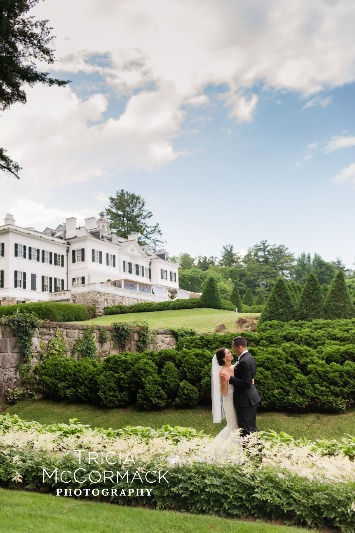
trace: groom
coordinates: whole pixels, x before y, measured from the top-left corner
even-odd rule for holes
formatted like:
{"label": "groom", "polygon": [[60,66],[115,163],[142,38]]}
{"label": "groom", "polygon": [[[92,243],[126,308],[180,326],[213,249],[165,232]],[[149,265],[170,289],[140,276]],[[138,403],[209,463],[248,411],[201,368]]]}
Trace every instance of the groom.
{"label": "groom", "polygon": [[238,357],[234,370],[234,376],[230,376],[222,372],[223,378],[234,386],[234,402],[236,410],[238,425],[241,431],[241,436],[244,437],[252,433],[257,431],[256,420],[257,405],[261,400],[254,383],[254,379],[256,372],[256,365],[252,356],[247,349],[247,342],[244,337],[238,336],[233,339],[232,346],[233,350]]}

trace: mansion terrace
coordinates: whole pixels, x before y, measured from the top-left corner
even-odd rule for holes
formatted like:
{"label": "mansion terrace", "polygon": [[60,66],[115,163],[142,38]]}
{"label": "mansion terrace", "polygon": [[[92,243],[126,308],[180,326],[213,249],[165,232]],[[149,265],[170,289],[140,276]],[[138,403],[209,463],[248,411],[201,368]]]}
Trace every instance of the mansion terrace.
{"label": "mansion terrace", "polygon": [[42,232],[17,226],[13,216],[8,214],[0,228],[0,305],[12,303],[34,301],[68,301],[95,305],[99,313],[106,305],[125,304],[148,301],[164,301],[172,297],[189,298],[191,293],[179,289],[178,278],[178,264],[169,260],[166,250],[152,251],[148,246],[139,246],[137,233],[133,233],[126,239],[111,233],[108,221],[103,216],[86,218],[84,226],[77,228],[76,217],[68,218],[55,229],[47,228]]}

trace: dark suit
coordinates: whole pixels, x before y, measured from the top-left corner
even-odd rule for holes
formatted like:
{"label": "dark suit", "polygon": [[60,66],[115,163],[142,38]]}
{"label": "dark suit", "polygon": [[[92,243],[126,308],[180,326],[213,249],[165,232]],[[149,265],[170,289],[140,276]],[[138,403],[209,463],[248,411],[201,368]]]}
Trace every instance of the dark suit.
{"label": "dark suit", "polygon": [[256,422],[256,417],[257,405],[261,400],[256,388],[252,381],[256,373],[256,364],[253,358],[249,352],[245,352],[240,358],[234,369],[234,376],[231,376],[229,381],[234,387],[234,403],[236,410],[238,425],[241,430],[241,434],[243,437],[257,431]]}

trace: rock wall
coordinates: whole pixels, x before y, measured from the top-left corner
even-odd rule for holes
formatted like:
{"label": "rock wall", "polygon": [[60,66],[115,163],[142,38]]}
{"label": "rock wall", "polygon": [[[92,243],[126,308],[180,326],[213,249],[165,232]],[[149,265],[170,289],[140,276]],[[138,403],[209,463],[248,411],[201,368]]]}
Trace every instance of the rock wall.
{"label": "rock wall", "polygon": [[[17,342],[10,328],[6,327],[0,325],[0,397],[3,397],[7,389],[20,386],[19,365],[22,361]],[[70,357],[74,357],[72,353],[74,344],[86,326],[82,325],[75,325],[64,323],[43,323],[41,327],[37,330],[33,338],[32,344],[34,355],[34,361],[38,360],[42,351],[45,350],[49,340],[55,335],[56,329],[60,329],[62,332],[66,341],[68,352]],[[170,330],[153,330],[151,333],[151,339],[148,349],[153,350],[161,350],[167,348],[174,348],[177,344],[174,336]],[[94,329],[95,340],[97,351],[101,358],[110,354],[119,352],[111,338],[112,326],[102,326],[103,329],[107,330],[109,341],[102,345],[99,342],[99,328]],[[138,329],[133,327],[132,332],[131,340],[127,347],[127,351],[135,352],[138,338]]]}
{"label": "rock wall", "polygon": [[95,307],[97,316],[103,315],[103,311],[104,307],[118,305],[132,305],[136,303],[147,302],[147,299],[141,299],[138,297],[131,297],[106,293],[95,291],[89,291],[91,292],[75,293],[71,294],[71,301],[74,303],[86,305],[91,305]]}

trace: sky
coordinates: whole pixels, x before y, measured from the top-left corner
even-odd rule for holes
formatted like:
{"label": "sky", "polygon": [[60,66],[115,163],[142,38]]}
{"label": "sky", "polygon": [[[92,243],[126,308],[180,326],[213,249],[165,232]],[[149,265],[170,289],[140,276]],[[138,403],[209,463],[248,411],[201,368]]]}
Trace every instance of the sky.
{"label": "sky", "polygon": [[27,104],[16,104],[0,115],[0,143],[23,168],[20,181],[6,174],[0,175],[0,222],[7,212],[14,214],[17,224],[41,229],[56,226],[67,217],[76,216],[81,225],[85,217],[94,216],[108,206],[108,197],[122,188],[142,195],[162,229],[167,248],[173,256],[185,251],[195,255],[220,255],[223,244],[231,244],[242,252],[261,240],[285,245],[298,256],[302,251],[319,254],[327,260],[341,258],[349,268],[355,262],[355,39],[355,2],[349,0],[126,0],[44,0],[31,11],[36,17],[48,19],[53,30],[56,61],[51,67],[51,74],[72,82],[65,87],[36,86],[27,90]]}

